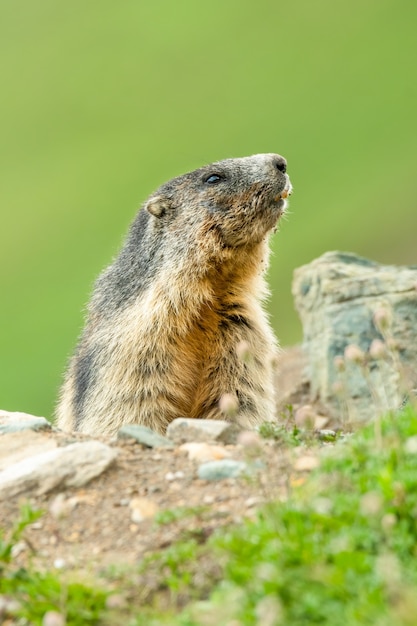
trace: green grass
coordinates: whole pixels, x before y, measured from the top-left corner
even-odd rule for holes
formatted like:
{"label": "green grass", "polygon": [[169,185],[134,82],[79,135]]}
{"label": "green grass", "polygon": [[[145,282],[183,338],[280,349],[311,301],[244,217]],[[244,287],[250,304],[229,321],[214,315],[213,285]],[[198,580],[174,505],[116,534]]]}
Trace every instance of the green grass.
{"label": "green grass", "polygon": [[[321,624],[352,626],[370,624],[412,624],[417,606],[417,567],[417,526],[415,521],[417,512],[417,415],[410,409],[383,422],[383,446],[376,450],[373,426],[359,433],[348,443],[338,443],[325,457],[319,470],[287,503],[269,504],[257,520],[217,538],[216,545],[223,553],[225,578],[213,593],[210,604],[197,606],[189,615],[201,616],[221,611],[228,597],[236,599],[230,617],[245,625],[258,624],[259,614],[277,615],[270,623],[290,625]],[[186,618],[177,623],[190,625],[203,623],[199,617]]]}
{"label": "green grass", "polygon": [[[203,626],[219,624],[301,626],[312,624],[335,626],[413,626],[417,609],[417,412],[410,405],[400,413],[386,417],[382,422],[382,439],[379,445],[372,424],[345,441],[340,440],[325,449],[320,467],[284,502],[271,502],[261,510],[257,518],[239,526],[221,530],[206,543],[201,545],[193,539],[180,542],[149,558],[143,563],[140,572],[126,572],[111,579],[111,590],[123,594],[130,593],[131,600],[123,615],[124,623],[138,626],[164,624],[176,626]],[[0,593],[10,594],[21,603],[21,613],[31,623],[40,625],[42,612],[51,607],[66,613],[68,626],[82,624],[117,623],[117,617],[105,606],[105,598],[109,591],[109,578],[97,580],[97,589],[73,583],[63,583],[57,574],[41,574],[32,570],[15,570],[8,549],[3,550],[2,574],[0,580]],[[14,541],[18,539],[31,519],[27,516],[12,537]],[[149,580],[153,588],[145,593]]]}
{"label": "green grass", "polygon": [[26,527],[34,522],[42,515],[42,511],[33,511],[29,505],[25,505],[21,507],[21,515],[9,532],[7,537],[3,536],[3,533],[0,533],[0,576],[6,567],[12,560],[12,555],[13,547],[19,540],[23,534]]}
{"label": "green grass", "polygon": [[28,569],[15,566],[12,557],[14,545],[23,537],[25,528],[34,522],[42,515],[42,511],[34,511],[26,504],[21,510],[21,516],[7,536],[0,531],[0,595],[18,603],[18,607],[13,610],[11,614],[22,619],[19,623],[42,626],[45,613],[49,611],[55,611],[65,616],[68,626],[92,626],[98,623],[99,617],[104,613],[107,592],[100,589],[93,589],[77,582],[66,582],[62,580],[53,572],[41,572],[33,568]]}

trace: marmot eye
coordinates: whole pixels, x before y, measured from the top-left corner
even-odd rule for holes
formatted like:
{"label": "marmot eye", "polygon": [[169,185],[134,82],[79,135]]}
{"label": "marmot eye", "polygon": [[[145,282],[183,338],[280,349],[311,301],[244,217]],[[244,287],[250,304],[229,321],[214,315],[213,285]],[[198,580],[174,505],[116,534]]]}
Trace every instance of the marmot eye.
{"label": "marmot eye", "polygon": [[205,183],[209,184],[213,184],[218,182],[222,180],[222,177],[219,175],[215,174],[211,174],[206,178],[204,180]]}

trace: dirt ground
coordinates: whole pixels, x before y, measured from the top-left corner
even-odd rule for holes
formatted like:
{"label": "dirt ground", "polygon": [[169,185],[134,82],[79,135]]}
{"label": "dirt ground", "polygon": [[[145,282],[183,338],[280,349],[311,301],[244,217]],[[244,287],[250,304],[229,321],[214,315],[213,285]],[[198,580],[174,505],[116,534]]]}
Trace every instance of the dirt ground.
{"label": "dirt ground", "polygon": [[[240,522],[246,517],[253,516],[261,503],[270,498],[286,499],[292,486],[305,480],[306,475],[316,464],[317,449],[307,452],[305,448],[289,449],[271,440],[261,440],[255,452],[242,445],[224,446],[231,459],[246,461],[257,466],[251,478],[231,478],[215,481],[202,481],[197,476],[198,463],[177,447],[172,449],[148,449],[130,440],[112,441],[101,439],[120,450],[116,461],[100,476],[81,489],[65,489],[63,493],[53,492],[42,496],[16,499],[2,504],[0,511],[0,527],[7,532],[18,517],[20,505],[28,500],[33,509],[42,509],[45,513],[26,530],[24,537],[14,548],[14,560],[23,564],[29,559],[40,567],[96,572],[111,565],[126,565],[138,563],[145,555],[165,548],[178,540],[192,537],[202,542],[219,527]],[[287,357],[288,362],[281,372],[280,390],[284,389],[282,401],[290,398],[301,403],[305,400],[298,352]],[[138,506],[141,513],[134,512]],[[63,438],[69,435],[59,434]]]}
{"label": "dirt ground", "polygon": [[[27,529],[24,541],[19,542],[15,549],[15,559],[24,563],[28,557],[43,567],[95,570],[111,565],[124,565],[139,562],[145,554],[165,548],[176,540],[193,537],[202,542],[218,527],[239,522],[255,513],[257,506],[270,497],[285,498],[291,486],[304,480],[304,466],[309,470],[310,464],[304,450],[289,451],[267,440],[257,456],[263,467],[255,472],[252,478],[231,478],[215,481],[204,481],[197,478],[197,463],[187,458],[187,454],[177,449],[148,449],[127,440],[121,444],[117,442],[119,453],[117,460],[106,472],[81,489],[67,489],[63,492],[55,492],[42,496],[18,499],[3,504],[0,515],[0,526],[7,530],[18,516],[19,506],[28,501],[34,509],[43,509],[44,515]],[[157,510],[156,516],[133,522],[134,512],[132,506],[138,498],[150,515]],[[233,459],[247,459],[247,452],[240,446],[225,446]],[[171,519],[180,509],[189,511],[182,519]],[[294,462],[298,458],[299,471],[294,469]]]}

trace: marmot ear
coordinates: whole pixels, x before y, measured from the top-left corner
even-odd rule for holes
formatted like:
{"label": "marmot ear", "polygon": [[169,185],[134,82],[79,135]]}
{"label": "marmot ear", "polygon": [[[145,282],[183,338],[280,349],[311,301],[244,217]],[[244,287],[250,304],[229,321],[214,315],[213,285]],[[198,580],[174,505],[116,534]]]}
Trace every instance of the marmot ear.
{"label": "marmot ear", "polygon": [[160,219],[169,208],[169,201],[165,198],[161,196],[154,196],[146,203],[144,208],[152,215]]}

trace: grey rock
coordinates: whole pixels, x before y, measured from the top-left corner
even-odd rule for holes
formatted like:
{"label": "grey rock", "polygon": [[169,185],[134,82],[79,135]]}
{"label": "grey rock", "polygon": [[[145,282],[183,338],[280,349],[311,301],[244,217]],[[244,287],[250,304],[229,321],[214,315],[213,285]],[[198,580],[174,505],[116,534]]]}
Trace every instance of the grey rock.
{"label": "grey rock", "polygon": [[9,412],[4,410],[0,410],[0,435],[15,432],[20,432],[26,430],[31,430],[35,431],[40,430],[50,430],[52,425],[43,417],[38,417],[28,414],[20,412]]}
{"label": "grey rock", "polygon": [[173,447],[173,442],[169,439],[157,433],[148,427],[132,424],[127,424],[118,431],[117,438],[120,439],[124,439],[128,438],[133,439],[147,447],[151,448],[168,447]]}
{"label": "grey rock", "polygon": [[186,418],[177,418],[170,423],[167,429],[167,436],[176,443],[217,441],[226,444],[231,444],[236,443],[237,437],[242,429],[236,424],[221,420],[200,419]]}
{"label": "grey rock", "polygon": [[5,434],[0,437],[0,471],[5,469],[14,464],[33,456],[40,454],[57,447],[57,443],[53,438],[43,431],[39,432],[34,432],[30,430]]}
{"label": "grey rock", "polygon": [[77,443],[47,451],[25,459],[11,465],[4,470],[0,472],[0,500],[16,496],[20,494],[28,494],[32,493],[37,495],[46,493],[57,487],[80,487],[99,475],[113,462],[117,455],[117,451],[98,441],[86,441],[88,442]]}
{"label": "grey rock", "polygon": [[250,467],[245,462],[228,459],[221,460],[207,462],[200,465],[197,472],[199,478],[203,480],[208,480],[210,481],[219,480],[236,477],[248,472]]}
{"label": "grey rock", "polygon": [[344,355],[345,348],[354,343],[366,354],[373,339],[384,339],[374,323],[374,313],[382,308],[389,311],[392,318],[390,331],[396,343],[396,353],[401,359],[401,377],[411,386],[417,386],[417,266],[401,267],[385,266],[349,253],[328,252],[311,263],[296,270],[294,275],[293,292],[296,307],[302,321],[304,338],[303,347],[307,357],[307,376],[311,383],[312,400],[318,399],[328,406],[331,413],[337,415],[345,401],[336,395],[333,386],[336,381],[342,382],[350,418],[352,422],[368,420],[378,412],[398,407],[401,403],[403,381],[390,356],[373,362],[367,357],[369,375],[355,363],[348,363],[342,379],[334,364],[334,357]]}

